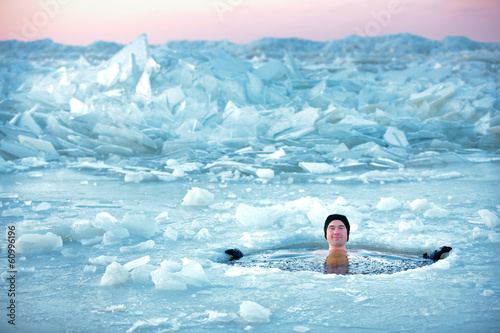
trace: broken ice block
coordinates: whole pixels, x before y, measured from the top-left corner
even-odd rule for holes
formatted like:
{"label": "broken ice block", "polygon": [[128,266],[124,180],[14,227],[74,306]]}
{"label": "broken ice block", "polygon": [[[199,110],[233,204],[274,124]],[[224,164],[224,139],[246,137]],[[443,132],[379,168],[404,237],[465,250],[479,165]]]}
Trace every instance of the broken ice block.
{"label": "broken ice block", "polygon": [[338,172],[339,170],[338,168],[330,164],[326,163],[320,163],[300,162],[299,165],[301,167],[305,170],[311,173],[316,174],[325,174]]}
{"label": "broken ice block", "polygon": [[155,62],[152,58],[149,58],[146,64],[143,72],[137,84],[136,89],[136,93],[145,97],[150,98],[152,95],[150,79],[152,73],[160,71],[161,66]]}
{"label": "broken ice block", "polygon": [[478,213],[481,217],[482,221],[486,224],[485,225],[491,228],[495,228],[499,226],[500,224],[500,218],[494,213],[486,209],[482,209],[478,211]]}
{"label": "broken ice block", "polygon": [[168,220],[169,219],[169,215],[168,211],[165,211],[157,215],[155,219],[157,223],[162,223]]}
{"label": "broken ice block", "polygon": [[257,176],[262,179],[268,181],[274,178],[274,171],[271,169],[258,169],[257,172]]}
{"label": "broken ice block", "polygon": [[388,198],[381,198],[375,207],[377,210],[386,211],[392,210],[400,206],[400,202],[396,198],[390,197],[386,197]]}
{"label": "broken ice block", "polygon": [[163,238],[168,239],[174,241],[176,241],[178,237],[178,233],[177,230],[172,227],[168,226],[170,227],[167,227],[163,234]]}
{"label": "broken ice block", "polygon": [[427,199],[417,199],[413,201],[409,204],[409,206],[411,211],[419,211],[426,210],[430,208],[430,204]]}
{"label": "broken ice block", "polygon": [[129,271],[138,267],[142,266],[146,264],[150,261],[150,256],[148,255],[131,261],[123,265],[125,269],[126,269]]}
{"label": "broken ice block", "polygon": [[185,197],[183,198],[182,205],[187,206],[208,206],[212,203],[214,199],[214,195],[207,190],[200,188],[194,187],[190,190],[189,190]]}
{"label": "broken ice block", "polygon": [[397,128],[391,126],[389,127],[388,127],[384,135],[384,140],[390,145],[406,147],[408,146],[408,142],[405,135],[402,131],[397,129]]}
{"label": "broken ice block", "polygon": [[191,261],[184,265],[182,269],[178,274],[183,280],[183,282],[189,285],[200,287],[210,284],[208,277],[202,267],[199,263],[194,261]]}
{"label": "broken ice block", "polygon": [[240,204],[236,210],[235,217],[242,225],[250,227],[267,227],[273,225],[274,223],[282,214],[279,210],[273,208],[267,207],[255,207],[245,204]]}
{"label": "broken ice block", "polygon": [[162,268],[152,271],[151,274],[152,280],[156,288],[162,290],[187,290],[187,285],[179,275],[175,273],[171,272],[167,269],[162,267]]}
{"label": "broken ice block", "polygon": [[32,254],[41,252],[46,251],[46,252],[53,251],[63,246],[63,242],[61,237],[48,231],[45,235],[39,234],[24,234],[20,236],[16,243],[16,253],[23,254]]}
{"label": "broken ice block", "polygon": [[270,320],[271,311],[257,303],[250,301],[243,301],[240,305],[240,309],[239,313],[242,318],[246,321],[250,323],[262,323],[269,322]]}
{"label": "broken ice block", "polygon": [[110,230],[116,226],[118,221],[115,217],[106,212],[102,212],[97,214],[92,224],[95,228],[98,228],[106,230]]}
{"label": "broken ice block", "polygon": [[3,139],[0,144],[1,150],[17,158],[35,157],[38,156],[38,151],[33,148],[29,147],[17,142],[9,140],[10,139]]}
{"label": "broken ice block", "polygon": [[315,226],[322,226],[324,223],[325,218],[329,215],[329,213],[328,209],[324,207],[321,203],[315,200],[312,204],[311,208],[307,214],[307,216],[310,222]]}
{"label": "broken ice block", "polygon": [[205,242],[211,239],[211,236],[209,232],[206,228],[202,228],[196,235],[194,238],[195,241],[198,241]]}
{"label": "broken ice block", "polygon": [[38,211],[43,211],[47,210],[51,208],[51,205],[47,202],[43,202],[36,206],[37,207],[33,210]]}
{"label": "broken ice block", "polygon": [[31,147],[39,151],[42,151],[48,154],[57,154],[56,150],[54,148],[50,142],[44,140],[36,139],[22,135],[19,135],[18,138],[20,143],[25,145],[26,146]]}
{"label": "broken ice block", "polygon": [[101,279],[100,286],[112,286],[126,283],[128,279],[129,274],[128,270],[117,262],[113,262],[107,267],[105,272]]}

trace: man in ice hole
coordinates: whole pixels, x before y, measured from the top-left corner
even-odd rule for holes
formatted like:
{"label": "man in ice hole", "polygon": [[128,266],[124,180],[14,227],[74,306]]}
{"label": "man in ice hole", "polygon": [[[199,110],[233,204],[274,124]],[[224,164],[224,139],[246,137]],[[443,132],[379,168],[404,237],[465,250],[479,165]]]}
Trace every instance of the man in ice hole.
{"label": "man in ice hole", "polygon": [[[338,214],[332,214],[327,217],[324,224],[324,236],[329,245],[328,255],[324,262],[324,273],[346,274],[349,272],[348,261],[348,257],[346,249],[346,243],[348,242],[350,233],[350,225],[346,216]],[[430,254],[424,253],[423,258],[436,261],[442,258],[442,256],[446,254],[452,250],[452,247],[444,246]],[[243,257],[243,253],[239,249],[233,248],[225,251],[225,253],[230,255],[232,260],[237,260]],[[320,250],[316,253],[321,254],[325,250]]]}
{"label": "man in ice hole", "polygon": [[349,239],[350,229],[350,225],[348,219],[343,215],[338,214],[328,215],[325,221],[324,228],[324,234],[329,246],[329,253],[324,263],[324,267],[325,273],[348,274],[348,260],[346,248],[346,244]]}
{"label": "man in ice hole", "polygon": [[[329,252],[324,264],[324,269],[325,273],[348,274],[348,258],[346,248],[346,244],[349,240],[350,226],[348,219],[343,215],[338,214],[328,215],[325,221],[324,228],[324,235],[329,245]],[[453,249],[447,246],[443,246],[429,255],[425,252],[422,258],[431,259],[436,261]]]}

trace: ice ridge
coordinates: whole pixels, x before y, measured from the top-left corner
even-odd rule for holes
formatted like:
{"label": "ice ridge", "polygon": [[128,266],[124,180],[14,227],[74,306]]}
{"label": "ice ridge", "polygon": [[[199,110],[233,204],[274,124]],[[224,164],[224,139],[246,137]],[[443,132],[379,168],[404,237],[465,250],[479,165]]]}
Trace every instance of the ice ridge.
{"label": "ice ridge", "polygon": [[296,39],[261,39],[245,45],[213,41],[171,42],[158,46],[150,46],[146,35],[142,35],[128,45],[100,42],[84,47],[62,45],[46,40],[27,43],[10,41],[0,43],[0,171],[5,172],[54,164],[72,167],[119,170],[130,182],[157,179],[171,182],[188,173],[212,172],[223,177],[228,173],[258,177],[258,169],[272,170],[273,175],[335,173],[350,170],[380,170],[472,162],[478,154],[489,159],[497,159],[500,146],[500,103],[498,97],[498,66],[500,62],[500,45],[481,43],[458,37],[448,37],[438,42],[412,35],[402,34],[370,38],[352,36],[341,40],[318,42]]}

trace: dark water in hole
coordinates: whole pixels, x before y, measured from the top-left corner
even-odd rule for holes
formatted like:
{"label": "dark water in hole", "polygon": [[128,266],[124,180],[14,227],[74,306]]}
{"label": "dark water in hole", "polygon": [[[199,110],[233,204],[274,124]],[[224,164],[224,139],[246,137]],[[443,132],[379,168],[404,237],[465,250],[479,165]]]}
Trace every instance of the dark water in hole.
{"label": "dark water in hole", "polygon": [[250,253],[238,260],[234,260],[225,262],[230,265],[249,267],[277,268],[286,271],[309,271],[318,272],[326,274],[390,274],[426,266],[431,264],[435,261],[428,259],[424,259],[421,255],[399,254],[382,251],[376,251],[364,249],[349,249],[346,256],[331,258],[328,257],[328,251],[315,248],[307,248],[297,249],[276,249]]}

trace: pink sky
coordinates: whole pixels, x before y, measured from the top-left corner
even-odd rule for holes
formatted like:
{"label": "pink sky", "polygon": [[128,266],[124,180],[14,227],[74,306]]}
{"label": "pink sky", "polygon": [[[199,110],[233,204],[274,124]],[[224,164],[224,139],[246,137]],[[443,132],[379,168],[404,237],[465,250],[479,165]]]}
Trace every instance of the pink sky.
{"label": "pink sky", "polygon": [[169,40],[227,40],[244,43],[263,37],[296,37],[320,41],[343,38],[352,34],[373,36],[406,32],[437,40],[450,35],[465,36],[473,40],[485,42],[500,42],[500,0],[182,0],[11,0],[0,0],[0,40],[15,39],[29,41],[39,39],[50,38],[56,42],[75,45],[87,45],[98,40],[128,43],[142,33],[147,33],[150,44],[161,44]]}

